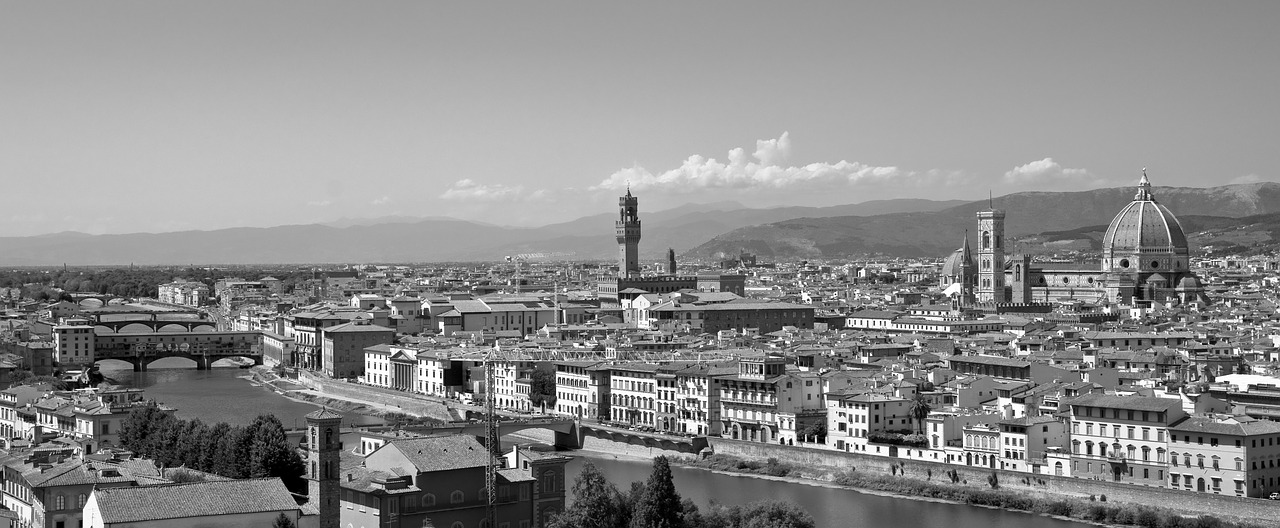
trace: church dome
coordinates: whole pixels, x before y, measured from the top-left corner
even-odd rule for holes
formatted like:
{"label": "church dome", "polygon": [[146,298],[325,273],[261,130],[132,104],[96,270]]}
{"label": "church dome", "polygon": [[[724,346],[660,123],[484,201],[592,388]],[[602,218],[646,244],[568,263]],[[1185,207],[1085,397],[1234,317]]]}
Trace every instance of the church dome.
{"label": "church dome", "polygon": [[956,250],[945,260],[941,270],[942,276],[954,278],[960,277],[966,272],[966,268],[971,271],[973,268],[973,263],[972,254],[968,242],[967,233],[962,246],[962,247]]}
{"label": "church dome", "polygon": [[946,259],[942,267],[941,273],[943,276],[956,277],[962,274],[963,267],[965,263],[962,249],[957,249]]}
{"label": "church dome", "polygon": [[[1167,207],[1156,202],[1151,190],[1151,185],[1144,173],[1133,201],[1124,207],[1112,220],[1102,240],[1104,251],[1104,261],[1111,265],[1111,269],[1122,270],[1133,268],[1151,272],[1161,269],[1185,269],[1186,262],[1182,262],[1188,254],[1188,242],[1182,227],[1177,219]],[[1172,261],[1160,255],[1175,257]]]}

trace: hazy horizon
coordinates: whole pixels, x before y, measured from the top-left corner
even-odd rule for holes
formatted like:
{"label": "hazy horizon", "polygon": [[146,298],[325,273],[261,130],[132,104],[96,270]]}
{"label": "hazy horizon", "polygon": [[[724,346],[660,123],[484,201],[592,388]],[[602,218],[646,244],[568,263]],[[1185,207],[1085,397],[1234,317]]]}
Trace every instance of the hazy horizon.
{"label": "hazy horizon", "polygon": [[498,225],[543,226],[612,210],[628,183],[649,211],[727,200],[755,208],[797,205],[820,207],[899,198],[976,200],[1023,191],[1133,186],[1145,166],[1155,186],[1205,187],[1278,179],[1270,164],[1280,107],[1271,88],[1280,83],[1271,50],[1280,49],[1280,2],[1239,2],[1223,5],[1159,1],[1058,3],[964,2],[770,4],[761,2],[665,4],[334,2],[179,2],[14,3],[0,22],[0,65],[9,81],[0,85],[0,170],[11,196],[0,215],[0,237],[76,231],[92,234],[177,231],[326,223],[345,218],[444,216]]}

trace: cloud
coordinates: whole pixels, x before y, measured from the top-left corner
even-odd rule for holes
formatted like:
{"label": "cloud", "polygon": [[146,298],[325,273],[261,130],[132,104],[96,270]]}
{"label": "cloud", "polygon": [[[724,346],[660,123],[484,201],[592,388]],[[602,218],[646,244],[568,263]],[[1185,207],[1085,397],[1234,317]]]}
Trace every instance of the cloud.
{"label": "cloud", "polygon": [[1239,184],[1258,183],[1264,181],[1259,175],[1255,174],[1249,174],[1241,176],[1232,179],[1227,183],[1231,184]]}
{"label": "cloud", "polygon": [[589,189],[621,191],[629,187],[636,191],[655,190],[676,193],[689,193],[710,189],[763,190],[802,189],[821,189],[843,186],[886,183],[922,185],[948,182],[963,177],[959,172],[934,170],[921,172],[904,170],[894,166],[877,166],[843,160],[835,163],[821,162],[799,165],[789,164],[793,148],[788,132],[784,132],[778,139],[757,140],[755,150],[749,157],[741,147],[730,150],[725,161],[694,155],[686,159],[679,167],[655,174],[642,166],[619,170]]}
{"label": "cloud", "polygon": [[385,205],[391,202],[393,200],[388,196],[383,196],[375,199],[369,202],[371,206],[372,205]]}
{"label": "cloud", "polygon": [[448,200],[491,202],[540,201],[549,199],[549,192],[543,189],[526,192],[523,186],[519,185],[512,186],[500,184],[484,185],[469,179],[463,179],[456,182],[439,197]]}
{"label": "cloud", "polygon": [[1107,182],[1084,169],[1066,168],[1051,158],[1047,157],[1014,168],[1004,174],[1004,182],[1013,185],[1035,185],[1039,187],[1053,186],[1058,187],[1068,187],[1083,186],[1087,188],[1103,186]]}
{"label": "cloud", "polygon": [[306,205],[316,207],[326,207],[334,203],[330,200],[319,200],[315,201],[310,201],[306,203]]}

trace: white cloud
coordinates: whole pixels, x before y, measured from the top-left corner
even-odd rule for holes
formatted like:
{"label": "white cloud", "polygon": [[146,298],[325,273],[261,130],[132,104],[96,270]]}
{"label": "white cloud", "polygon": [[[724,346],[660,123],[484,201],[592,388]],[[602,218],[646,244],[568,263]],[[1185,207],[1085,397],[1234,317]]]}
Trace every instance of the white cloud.
{"label": "white cloud", "polygon": [[1051,158],[1047,157],[1017,167],[1005,173],[1004,178],[1005,183],[1016,185],[1034,185],[1038,187],[1074,187],[1091,188],[1106,185],[1106,181],[1092,174],[1085,169],[1066,168]]}
{"label": "white cloud", "polygon": [[370,201],[370,205],[385,205],[391,202],[393,200],[388,196],[383,196]]}
{"label": "white cloud", "polygon": [[1249,174],[1241,176],[1232,179],[1227,183],[1231,184],[1239,184],[1258,183],[1265,180],[1256,174]]}
{"label": "white cloud", "polygon": [[549,198],[547,191],[542,189],[527,192],[522,185],[508,185],[498,184],[484,185],[469,179],[463,179],[456,182],[439,197],[443,199],[450,200],[491,202],[534,201],[541,201]]}
{"label": "white cloud", "polygon": [[935,170],[920,172],[908,171],[892,166],[876,166],[842,160],[836,163],[820,162],[803,165],[792,165],[788,163],[792,153],[791,139],[785,131],[778,139],[757,140],[755,150],[749,157],[743,148],[730,150],[725,161],[693,155],[686,159],[679,167],[655,174],[642,166],[619,170],[589,189],[621,191],[629,187],[635,191],[655,190],[676,193],[689,193],[710,189],[764,190],[801,189],[823,189],[841,186],[888,183],[917,185],[947,183],[962,177],[961,173]]}
{"label": "white cloud", "polygon": [[332,204],[332,200],[320,200],[316,201],[310,201],[306,203],[306,205],[316,207],[326,207]]}

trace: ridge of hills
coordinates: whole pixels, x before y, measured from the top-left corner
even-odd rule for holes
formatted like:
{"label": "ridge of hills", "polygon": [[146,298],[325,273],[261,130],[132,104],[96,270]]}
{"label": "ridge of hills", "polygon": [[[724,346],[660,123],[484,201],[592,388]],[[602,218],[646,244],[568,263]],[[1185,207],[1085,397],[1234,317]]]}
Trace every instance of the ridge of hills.
{"label": "ridge of hills", "polygon": [[[880,254],[888,256],[914,257],[945,256],[959,247],[968,230],[976,228],[976,212],[990,208],[985,199],[937,211],[908,212],[859,217],[797,218],[761,225],[740,228],[718,236],[686,253],[690,257],[711,258],[747,251],[765,258],[840,258]],[[1156,200],[1170,209],[1181,220],[1194,248],[1222,239],[1221,243],[1276,244],[1280,237],[1272,237],[1272,216],[1280,212],[1280,183],[1267,182],[1203,188],[1155,187]],[[1027,239],[1017,250],[1033,249],[1034,243],[1081,241],[1088,239],[1088,229],[1075,236],[1063,232],[1093,227],[1098,241],[1113,217],[1133,199],[1134,187],[1124,187],[1075,192],[1021,192],[994,199],[995,207],[1006,211],[1005,231],[1010,240]],[[1192,235],[1205,229],[1247,231],[1234,237],[1205,238]]]}
{"label": "ridge of hills", "polygon": [[[491,261],[522,253],[574,253],[577,259],[612,259],[617,250],[613,234],[615,214],[604,213],[536,228],[516,228],[441,217],[390,216],[370,219],[346,218],[323,224],[292,225],[261,228],[246,227],[201,231],[93,235],[71,232],[22,237],[0,237],[0,266],[89,265],[115,265],[390,262]],[[828,207],[786,207],[755,209],[733,202],[690,204],[658,212],[641,212],[645,230],[641,245],[645,258],[659,258],[670,247],[682,251],[722,233],[745,226],[804,216],[876,215],[891,212],[938,210],[966,203],[960,200],[901,199],[872,201]]]}

